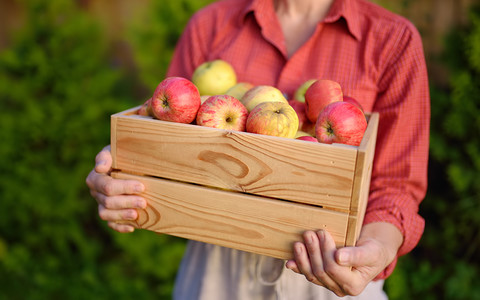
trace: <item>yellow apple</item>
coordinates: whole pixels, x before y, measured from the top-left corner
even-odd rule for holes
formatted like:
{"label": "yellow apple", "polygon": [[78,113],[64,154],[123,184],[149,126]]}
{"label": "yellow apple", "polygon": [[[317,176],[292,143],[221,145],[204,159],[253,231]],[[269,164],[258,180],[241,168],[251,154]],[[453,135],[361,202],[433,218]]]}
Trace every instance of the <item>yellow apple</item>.
{"label": "yellow apple", "polygon": [[260,85],[254,87],[246,92],[240,100],[245,106],[249,112],[253,110],[254,107],[263,102],[282,102],[288,104],[288,100],[285,97],[280,90],[272,86],[266,85]]}
{"label": "yellow apple", "polygon": [[288,103],[282,102],[261,102],[249,113],[246,125],[246,131],[248,132],[288,138],[294,138],[299,126],[298,116],[295,111]]}
{"label": "yellow apple", "polygon": [[298,130],[295,135],[294,138],[296,138],[304,136],[313,136],[309,133],[301,130]]}
{"label": "yellow apple", "polygon": [[296,100],[303,103],[305,102],[305,94],[307,90],[316,80],[317,79],[309,79],[300,85],[297,89],[294,94],[294,100]]}
{"label": "yellow apple", "polygon": [[232,96],[239,100],[243,97],[246,92],[254,87],[255,86],[251,83],[247,82],[239,82],[233,86],[229,89],[228,88],[227,92],[224,94]]}
{"label": "yellow apple", "polygon": [[196,68],[192,76],[192,81],[197,87],[201,95],[218,95],[225,94],[227,90],[237,83],[237,79],[235,71],[231,64],[221,59],[217,59],[203,63]]}

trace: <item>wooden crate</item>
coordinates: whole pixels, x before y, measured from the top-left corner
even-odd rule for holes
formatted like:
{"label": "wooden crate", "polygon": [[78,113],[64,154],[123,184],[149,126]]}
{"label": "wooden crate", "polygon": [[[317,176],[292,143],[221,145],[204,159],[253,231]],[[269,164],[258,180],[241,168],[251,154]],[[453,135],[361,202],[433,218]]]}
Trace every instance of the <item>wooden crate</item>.
{"label": "wooden crate", "polygon": [[111,148],[113,159],[113,176],[122,179],[137,179],[145,184],[146,189],[142,196],[146,198],[149,207],[139,212],[139,218],[133,222],[126,222],[139,228],[284,259],[292,258],[292,245],[294,241],[302,241],[301,234],[306,230],[326,229],[332,234],[338,247],[355,244],[362,224],[368,196],[378,123],[378,113],[368,114],[368,126],[360,147],[337,144],[330,145],[242,132],[229,131],[193,125],[161,121],[148,117],[136,115],[137,107],[111,116]]}

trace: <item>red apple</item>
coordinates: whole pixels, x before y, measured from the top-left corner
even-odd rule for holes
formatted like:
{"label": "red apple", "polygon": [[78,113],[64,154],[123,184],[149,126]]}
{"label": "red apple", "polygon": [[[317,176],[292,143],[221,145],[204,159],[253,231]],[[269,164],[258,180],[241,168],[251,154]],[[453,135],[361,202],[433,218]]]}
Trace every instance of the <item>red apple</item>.
{"label": "red apple", "polygon": [[149,98],[149,99],[145,101],[139,109],[138,108],[137,114],[143,116],[151,116],[151,110],[150,106],[151,98]]}
{"label": "red apple", "polygon": [[160,83],[155,90],[151,102],[151,109],[154,117],[161,120],[182,123],[190,123],[194,121],[201,103],[200,95],[196,86],[190,80],[180,77],[169,77],[160,82]]}
{"label": "red apple", "polygon": [[301,128],[299,129],[307,133],[313,136],[315,135],[315,123],[311,122],[308,120],[306,120],[303,124]]}
{"label": "red apple", "polygon": [[303,125],[306,121],[310,121],[307,118],[305,110],[305,103],[297,100],[289,100],[288,102],[296,112],[299,120],[299,128],[301,129]]}
{"label": "red apple", "polygon": [[314,142],[318,142],[318,141],[315,137],[308,135],[303,135],[305,136],[300,136],[295,139],[301,140]]}
{"label": "red apple", "polygon": [[299,121],[299,130],[301,130],[310,134],[310,135],[314,135],[315,133],[315,123],[312,123],[307,117],[305,109],[305,103],[297,100],[288,100],[289,104],[293,107],[297,114]]}
{"label": "red apple", "polygon": [[200,97],[201,101],[201,105],[202,104],[212,95],[201,95]]}
{"label": "red apple", "polygon": [[327,105],[333,102],[343,101],[343,93],[341,87],[339,83],[335,81],[325,79],[321,79],[314,82],[307,90],[305,94],[305,102],[306,106],[305,109],[307,117],[311,122],[315,123],[321,110]]}
{"label": "red apple", "polygon": [[334,143],[349,144],[347,145],[359,146],[367,126],[366,118],[359,108],[352,104],[347,102],[339,101],[327,105],[320,113],[317,120],[315,129],[317,141],[329,144]]}
{"label": "red apple", "polygon": [[248,111],[244,105],[236,98],[228,95],[214,95],[216,96],[211,96],[201,105],[196,118],[197,125],[230,130],[245,131],[246,122],[248,115]]}
{"label": "red apple", "polygon": [[286,102],[273,102],[269,101],[267,102],[262,102],[255,106],[248,116],[246,126],[246,131],[248,132],[269,135],[282,137],[293,138],[298,130],[298,117],[294,109]]}
{"label": "red apple", "polygon": [[355,105],[364,113],[364,111],[363,107],[355,98],[348,96],[344,95],[343,97],[343,101],[346,102],[347,102],[351,103]]}

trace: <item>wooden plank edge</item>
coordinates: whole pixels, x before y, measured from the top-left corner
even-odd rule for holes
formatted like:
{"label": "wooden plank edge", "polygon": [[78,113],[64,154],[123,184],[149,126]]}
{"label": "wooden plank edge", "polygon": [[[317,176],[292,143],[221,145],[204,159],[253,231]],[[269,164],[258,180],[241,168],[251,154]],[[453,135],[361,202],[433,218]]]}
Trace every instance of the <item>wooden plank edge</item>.
{"label": "wooden plank edge", "polygon": [[111,119],[111,125],[110,144],[110,148],[112,159],[112,167],[113,169],[117,168],[117,133],[117,122],[118,118],[117,115],[112,115],[110,119]]}
{"label": "wooden plank edge", "polygon": [[371,113],[369,116],[369,122],[365,133],[361,143],[358,148],[354,182],[352,189],[352,199],[351,204],[345,244],[348,246],[354,246],[359,236],[361,229],[368,201],[370,183],[370,179],[372,171],[375,148],[378,129],[379,117],[379,113]]}

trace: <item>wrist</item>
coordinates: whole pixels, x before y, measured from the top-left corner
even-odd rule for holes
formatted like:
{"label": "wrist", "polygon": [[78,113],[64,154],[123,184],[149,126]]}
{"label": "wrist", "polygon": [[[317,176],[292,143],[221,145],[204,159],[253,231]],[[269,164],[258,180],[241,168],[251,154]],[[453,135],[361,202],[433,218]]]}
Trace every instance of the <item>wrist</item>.
{"label": "wrist", "polygon": [[396,257],[399,249],[403,242],[403,236],[401,232],[395,225],[385,222],[375,222],[373,223],[365,224],[362,229],[358,242],[360,244],[367,240],[372,240],[379,244],[384,253],[385,262],[385,266],[389,265]]}

